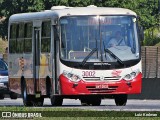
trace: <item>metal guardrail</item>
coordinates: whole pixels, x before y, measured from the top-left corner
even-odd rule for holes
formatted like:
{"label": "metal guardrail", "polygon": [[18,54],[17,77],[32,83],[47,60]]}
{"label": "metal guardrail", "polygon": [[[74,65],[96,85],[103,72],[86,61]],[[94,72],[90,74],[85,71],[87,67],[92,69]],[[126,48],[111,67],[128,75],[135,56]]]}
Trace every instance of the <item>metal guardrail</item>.
{"label": "metal guardrail", "polygon": [[160,78],[160,47],[156,46],[145,46],[141,47],[142,63],[142,68],[143,78]]}

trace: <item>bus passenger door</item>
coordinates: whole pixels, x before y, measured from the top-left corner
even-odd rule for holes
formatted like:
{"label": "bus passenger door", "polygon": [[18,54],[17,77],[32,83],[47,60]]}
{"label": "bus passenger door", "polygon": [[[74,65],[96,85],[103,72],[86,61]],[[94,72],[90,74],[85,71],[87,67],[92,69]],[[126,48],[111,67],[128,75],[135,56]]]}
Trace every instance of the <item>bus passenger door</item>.
{"label": "bus passenger door", "polygon": [[39,76],[40,62],[40,45],[41,35],[41,31],[40,27],[34,27],[34,45],[33,49],[34,47],[33,51],[34,50],[33,55],[34,57],[33,58],[33,62],[34,66],[33,64],[33,69],[34,83],[34,88],[36,96],[36,97],[40,97],[39,81]]}

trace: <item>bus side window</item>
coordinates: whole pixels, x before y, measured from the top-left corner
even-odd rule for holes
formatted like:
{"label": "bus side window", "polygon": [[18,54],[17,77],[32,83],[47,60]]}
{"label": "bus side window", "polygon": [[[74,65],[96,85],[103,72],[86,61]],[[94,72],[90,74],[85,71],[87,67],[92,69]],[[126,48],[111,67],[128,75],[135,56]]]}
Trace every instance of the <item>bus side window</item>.
{"label": "bus side window", "polygon": [[11,53],[16,53],[16,48],[17,48],[16,44],[17,30],[17,24],[12,24],[10,27],[10,34],[9,47],[10,48],[9,51]]}
{"label": "bus side window", "polygon": [[32,51],[32,23],[26,23],[25,26],[25,33],[24,37],[25,35],[24,42],[24,52],[27,53],[31,53]]}
{"label": "bus side window", "polygon": [[51,42],[50,44],[51,38],[51,22],[49,21],[44,21],[46,22],[42,22],[42,33],[41,46],[41,50],[42,54],[44,52],[50,52],[50,48]]}
{"label": "bus side window", "polygon": [[24,51],[24,23],[20,23],[18,26],[18,30],[17,43],[17,53],[23,53]]}

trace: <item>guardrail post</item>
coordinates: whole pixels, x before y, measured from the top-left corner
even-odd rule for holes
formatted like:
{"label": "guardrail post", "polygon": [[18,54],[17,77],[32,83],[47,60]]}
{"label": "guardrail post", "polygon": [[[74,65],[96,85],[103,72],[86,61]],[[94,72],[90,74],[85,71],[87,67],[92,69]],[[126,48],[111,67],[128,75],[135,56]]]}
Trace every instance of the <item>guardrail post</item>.
{"label": "guardrail post", "polygon": [[157,46],[157,50],[156,61],[156,78],[158,78],[158,66],[159,68],[158,64],[159,66],[158,61],[158,50],[159,48]]}
{"label": "guardrail post", "polygon": [[144,78],[146,78],[146,70],[147,66],[146,65],[147,62],[146,55],[147,57],[146,48],[145,46],[145,58],[144,56],[145,60],[145,69]]}

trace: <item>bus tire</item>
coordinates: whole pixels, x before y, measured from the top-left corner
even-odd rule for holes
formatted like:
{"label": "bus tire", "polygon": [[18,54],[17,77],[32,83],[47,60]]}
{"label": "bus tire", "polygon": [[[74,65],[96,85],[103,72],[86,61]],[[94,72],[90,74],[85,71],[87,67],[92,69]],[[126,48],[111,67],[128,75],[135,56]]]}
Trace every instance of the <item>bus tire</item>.
{"label": "bus tire", "polygon": [[43,106],[44,101],[44,97],[41,96],[40,98],[34,98],[34,105],[32,106]]}
{"label": "bus tire", "polygon": [[52,106],[62,106],[63,102],[63,98],[62,97],[53,95],[54,96],[51,96],[50,100],[51,98],[51,102]]}
{"label": "bus tire", "polygon": [[79,101],[81,101],[81,105],[86,106],[90,105],[95,106],[100,106],[101,102],[101,98],[95,97],[90,97],[92,96],[84,98],[83,98]]}
{"label": "bus tire", "polygon": [[50,98],[51,89],[51,85],[50,78],[48,76],[46,79],[46,93],[49,98]]}
{"label": "bus tire", "polygon": [[0,98],[1,100],[4,99],[5,95],[4,94],[0,94]]}
{"label": "bus tire", "polygon": [[33,96],[27,94],[27,90],[26,83],[27,82],[23,81],[21,87],[21,92],[24,106],[33,106],[34,102],[33,100]]}
{"label": "bus tire", "polygon": [[92,106],[100,106],[101,102],[101,98],[96,98],[91,101]]}
{"label": "bus tire", "polygon": [[117,106],[125,106],[127,102],[128,95],[124,94],[119,94],[121,95],[115,95],[115,102]]}
{"label": "bus tire", "polygon": [[87,106],[90,105],[89,101],[88,100],[83,98],[84,99],[79,100],[81,101],[81,105],[83,106]]}
{"label": "bus tire", "polygon": [[18,95],[16,93],[12,92],[10,94],[10,98],[13,99],[17,99]]}

